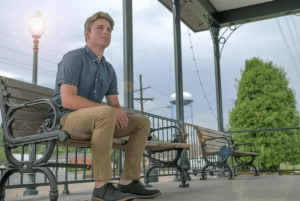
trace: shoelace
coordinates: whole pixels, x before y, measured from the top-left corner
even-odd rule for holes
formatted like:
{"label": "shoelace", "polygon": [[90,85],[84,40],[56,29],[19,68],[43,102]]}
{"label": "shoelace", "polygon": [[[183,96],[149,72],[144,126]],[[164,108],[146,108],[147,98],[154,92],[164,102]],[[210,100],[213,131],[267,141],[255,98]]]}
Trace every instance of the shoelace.
{"label": "shoelace", "polygon": [[104,196],[106,192],[109,187],[112,188],[112,193],[116,190],[118,190],[115,185],[116,185],[116,183],[108,182],[108,183],[105,189]]}
{"label": "shoelace", "polygon": [[136,186],[138,184],[142,186],[143,188],[144,184],[139,180],[134,180]]}

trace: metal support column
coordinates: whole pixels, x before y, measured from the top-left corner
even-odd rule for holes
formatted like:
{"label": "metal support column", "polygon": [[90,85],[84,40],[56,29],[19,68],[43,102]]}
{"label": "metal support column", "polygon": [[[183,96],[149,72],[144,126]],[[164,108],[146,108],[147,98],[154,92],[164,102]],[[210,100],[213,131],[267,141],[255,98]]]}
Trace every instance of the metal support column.
{"label": "metal support column", "polygon": [[123,0],[123,42],[124,46],[123,50],[124,60],[124,106],[130,108],[134,109],[134,103],[133,76],[133,30],[132,9],[132,0]]}
{"label": "metal support column", "polygon": [[173,20],[174,44],[174,48],[175,68],[175,75],[176,95],[176,116],[178,121],[179,119],[180,123],[180,128],[184,128],[183,123],[184,125],[184,118],[183,97],[183,89],[182,68],[182,59],[181,40],[181,36],[180,15],[180,11],[181,9],[180,4],[180,0],[172,0],[173,7],[172,8],[173,16]]}
{"label": "metal support column", "polygon": [[[176,116],[180,123],[179,126],[183,131],[184,129],[184,115],[183,94],[183,89],[182,68],[182,58],[181,37],[180,13],[181,9],[180,0],[172,0],[173,23],[174,41],[174,48],[175,70],[175,74],[176,96]],[[190,180],[188,170],[189,172],[190,166],[189,162],[187,159],[187,155],[186,150],[183,150],[180,159],[178,163],[182,168],[185,167],[184,169],[186,176],[186,180]],[[173,180],[181,180],[177,172]]]}
{"label": "metal support column", "polygon": [[[132,0],[123,0],[123,41],[124,73],[124,105],[125,107],[134,109],[134,103],[133,76],[133,30],[132,9]],[[119,150],[119,177],[121,177],[122,171],[122,165],[123,151]]]}
{"label": "metal support column", "polygon": [[[38,49],[39,51],[38,45],[39,41],[36,37],[33,42],[34,42],[33,53],[33,67],[32,78],[32,82],[33,84],[37,84],[37,78],[38,60]],[[36,159],[36,145],[34,144],[30,144],[29,147],[29,161],[35,161]],[[23,193],[23,196],[38,195],[38,190],[35,188],[37,187],[27,187]],[[29,183],[33,184],[34,182],[34,173],[28,173],[28,177]]]}
{"label": "metal support column", "polygon": [[220,52],[219,39],[220,27],[211,27],[211,30],[214,47],[214,54],[215,72],[215,77],[216,89],[217,105],[217,109],[218,127],[218,131],[224,132],[223,122],[223,118],[222,99],[221,78],[220,65]]}

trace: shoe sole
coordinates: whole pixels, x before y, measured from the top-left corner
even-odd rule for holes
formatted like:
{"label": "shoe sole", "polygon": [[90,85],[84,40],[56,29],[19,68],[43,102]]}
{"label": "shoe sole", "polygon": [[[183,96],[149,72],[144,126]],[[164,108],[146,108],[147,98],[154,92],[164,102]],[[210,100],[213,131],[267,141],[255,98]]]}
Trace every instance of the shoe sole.
{"label": "shoe sole", "polygon": [[146,196],[134,195],[136,194],[130,194],[132,195],[136,198],[143,199],[150,199],[161,195],[163,193],[157,193],[157,194]]}
{"label": "shoe sole", "polygon": [[[133,196],[129,196],[131,197],[127,197],[119,200],[114,200],[117,201],[130,201],[135,199],[135,197]],[[92,196],[91,201],[105,201],[105,200],[98,198],[93,197]]]}

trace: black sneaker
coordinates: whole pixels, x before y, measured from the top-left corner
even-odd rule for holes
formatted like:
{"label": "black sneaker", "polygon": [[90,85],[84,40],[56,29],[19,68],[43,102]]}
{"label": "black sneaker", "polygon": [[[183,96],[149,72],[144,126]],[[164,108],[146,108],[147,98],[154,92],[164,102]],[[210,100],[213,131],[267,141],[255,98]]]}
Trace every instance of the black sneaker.
{"label": "black sneaker", "polygon": [[126,201],[133,200],[135,197],[129,194],[120,192],[112,183],[109,182],[103,186],[99,188],[94,188],[94,192],[93,190],[91,201]]}
{"label": "black sneaker", "polygon": [[151,190],[145,189],[141,182],[138,180],[133,180],[130,184],[126,185],[124,185],[118,184],[118,190],[124,193],[129,193],[135,197],[145,199],[152,198],[156,197],[162,194],[161,193],[159,190]]}

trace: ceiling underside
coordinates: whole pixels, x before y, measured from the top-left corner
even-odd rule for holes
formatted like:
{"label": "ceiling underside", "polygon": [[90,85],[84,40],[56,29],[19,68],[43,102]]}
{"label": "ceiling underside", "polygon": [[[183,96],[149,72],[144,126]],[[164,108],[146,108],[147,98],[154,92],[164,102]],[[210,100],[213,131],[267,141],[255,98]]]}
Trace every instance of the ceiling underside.
{"label": "ceiling underside", "polygon": [[215,8],[218,12],[235,9],[249,6],[264,3],[269,2],[275,0],[209,0],[209,1]]}
{"label": "ceiling underside", "polygon": [[[287,15],[300,12],[300,0],[191,0],[191,3],[185,3],[184,0],[180,0],[180,4],[183,5],[181,12],[181,18],[182,22],[186,24],[189,28],[195,32],[204,31],[209,29],[207,19],[212,19],[213,23],[213,26],[227,27],[231,24],[239,24],[246,23],[268,19]],[[157,0],[161,3],[170,11],[172,12],[172,0]],[[185,0],[187,2],[190,0]]]}

